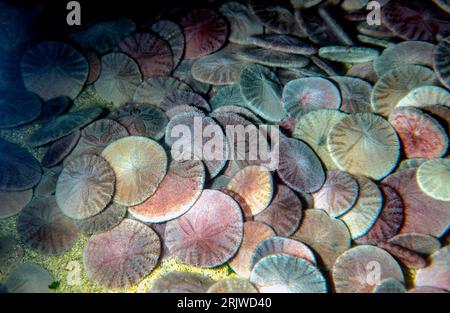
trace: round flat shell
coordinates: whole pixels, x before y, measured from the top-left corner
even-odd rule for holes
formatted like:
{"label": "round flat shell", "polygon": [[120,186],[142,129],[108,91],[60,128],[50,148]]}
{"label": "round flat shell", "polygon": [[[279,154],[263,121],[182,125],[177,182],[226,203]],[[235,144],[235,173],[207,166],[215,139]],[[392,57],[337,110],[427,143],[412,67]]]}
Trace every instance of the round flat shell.
{"label": "round flat shell", "polygon": [[47,270],[36,264],[32,263],[23,263],[15,266],[11,271],[5,281],[5,285],[9,293],[49,293],[53,291],[49,287],[54,280]]}
{"label": "round flat shell", "polygon": [[316,264],[316,259],[314,254],[310,248],[306,245],[299,241],[292,239],[277,236],[273,236],[265,239],[259,243],[252,257],[252,268],[260,260],[265,257],[271,255],[282,254],[294,256],[298,258],[302,258],[308,261],[313,264]]}
{"label": "round flat shell", "polygon": [[112,143],[105,148],[102,153],[102,157],[108,161],[115,173],[116,177],[116,190],[114,196],[115,201],[126,206],[133,206],[141,203],[150,197],[155,191],[166,174],[167,168],[167,155],[163,148],[156,142],[148,138],[136,136],[130,136],[118,140]]}
{"label": "round flat shell", "polygon": [[240,76],[240,87],[241,93],[249,108],[264,119],[273,122],[280,122],[287,114],[281,104],[281,85],[274,72],[267,68],[256,64],[252,64],[243,69]]}
{"label": "round flat shell", "polygon": [[292,237],[292,238],[300,241],[308,245],[316,254],[317,260],[319,264],[323,264],[326,271],[331,271],[336,259],[345,251],[349,249],[351,245],[351,238],[350,233],[344,222],[338,219],[332,218],[323,210],[315,209],[309,209],[304,211],[304,216],[300,227]]}
{"label": "round flat shell", "polygon": [[448,138],[445,129],[431,116],[417,109],[409,107],[402,107],[400,108],[396,108],[389,117],[389,121],[396,131],[400,139],[406,157],[410,159],[418,158],[427,159],[432,159],[440,157],[446,153],[448,146]]}
{"label": "round flat shell", "polygon": [[101,59],[102,69],[100,76],[94,84],[94,87],[99,96],[105,100],[114,104],[114,106],[120,106],[130,101],[139,85],[142,83],[142,76],[137,63],[130,57],[123,53],[117,52],[104,55]]}
{"label": "round flat shell", "polygon": [[383,250],[374,246],[363,245],[355,247],[345,252],[337,259],[332,272],[335,289],[339,293],[368,293],[372,292],[374,288],[384,280],[389,278],[393,278],[402,283],[404,282],[404,277],[400,266],[390,254]]}
{"label": "round flat shell", "polygon": [[258,261],[251,272],[250,281],[257,286],[262,293],[327,293],[327,284],[325,279],[321,272],[312,264],[304,259],[288,255],[283,255],[277,254],[267,256]]}
{"label": "round flat shell", "polygon": [[341,96],[337,87],[327,79],[318,77],[306,77],[293,80],[284,86],[282,97],[282,102],[285,109],[293,118],[300,119],[304,114],[321,109],[329,109],[336,110],[340,108],[341,104]]}
{"label": "round flat shell", "polygon": [[341,93],[342,101],[340,108],[341,111],[348,113],[357,113],[372,112],[371,103],[372,85],[366,81],[359,78],[344,76],[334,76],[330,77],[338,84],[339,89]]}
{"label": "round flat shell", "polygon": [[382,76],[380,78],[374,86],[371,97],[371,103],[373,111],[384,116],[389,116],[400,101],[412,90],[421,86],[433,85],[436,81],[436,77],[433,71],[425,67],[418,65],[402,65],[389,71]]}
{"label": "round flat shell", "polygon": [[273,179],[271,173],[263,166],[252,165],[244,168],[234,175],[226,188],[240,195],[250,208],[253,215],[260,213],[271,203],[274,189]]}
{"label": "round flat shell", "polygon": [[118,50],[132,57],[138,64],[144,79],[156,76],[162,76],[169,75],[173,68],[173,58],[171,48],[167,42],[154,34],[143,32],[137,32],[123,39],[118,45]]}
{"label": "round flat shell", "polygon": [[240,57],[249,62],[253,62],[272,67],[293,68],[291,67],[300,68],[304,67],[309,64],[309,59],[302,55],[288,53],[271,49],[267,49],[259,47],[247,46],[242,48],[239,52]]}
{"label": "round flat shell", "polygon": [[41,162],[44,167],[49,168],[55,166],[61,162],[68,156],[75,147],[79,141],[81,134],[80,130],[73,131],[73,133],[59,139],[51,144],[43,158]]}
{"label": "round flat shell", "polygon": [[413,251],[422,255],[430,255],[435,252],[441,248],[441,244],[438,239],[433,236],[415,233],[402,233],[404,234],[399,234],[395,236],[388,240],[389,243],[400,246],[409,250]]}
{"label": "round flat shell", "polygon": [[0,219],[8,218],[17,214],[30,202],[33,196],[33,189],[30,189],[22,191],[0,191]]}
{"label": "round flat shell", "polygon": [[279,144],[274,147],[279,149],[279,162],[277,170],[277,174],[286,185],[298,192],[314,192],[320,189],[325,181],[325,173],[320,160],[311,148],[303,142],[299,140],[291,138],[280,138]]}
{"label": "round flat shell", "polygon": [[368,244],[375,245],[381,242],[384,242],[396,235],[400,230],[403,225],[404,219],[404,208],[402,199],[394,189],[386,185],[382,185],[381,188],[383,196],[383,206],[380,214],[374,225],[370,229],[367,234],[355,240],[359,244]]}
{"label": "round flat shell", "polygon": [[417,181],[420,188],[429,196],[435,199],[450,202],[450,161],[449,157],[444,159],[438,159],[427,161],[420,166],[417,171]]}
{"label": "round flat shell", "polygon": [[252,44],[262,48],[275,50],[287,53],[297,54],[304,55],[312,55],[317,53],[317,48],[314,46],[304,41],[297,37],[289,35],[271,34],[265,35],[256,35],[250,36],[248,40]]}
{"label": "round flat shell", "polygon": [[184,33],[186,40],[185,59],[196,59],[216,51],[224,45],[228,35],[228,27],[226,21],[220,14],[213,10],[207,9],[195,9],[189,13],[180,20],[180,24],[183,28]]}
{"label": "round flat shell", "polygon": [[331,217],[339,217],[351,209],[352,209],[359,196],[359,188],[358,181],[349,173],[341,171],[329,171],[324,184],[319,191],[313,193],[314,201],[314,207],[316,208],[325,210]]}
{"label": "round flat shell", "polygon": [[195,266],[206,267],[215,267],[226,262],[234,256],[238,250],[241,244],[243,236],[243,218],[241,210],[238,204],[229,196],[219,191],[205,189],[197,201],[190,210],[179,218],[167,223],[165,234],[167,246],[172,254],[181,262]]}
{"label": "round flat shell", "polygon": [[26,51],[21,60],[21,71],[23,80],[25,85],[28,90],[37,94],[45,101],[61,96],[67,96],[73,99],[80,93],[88,77],[89,67],[87,60],[83,55],[69,45],[64,43],[51,41],[47,41],[34,46]]}
{"label": "round flat shell", "polygon": [[254,254],[258,245],[265,239],[274,236],[275,234],[272,228],[262,223],[252,221],[244,222],[243,239],[241,245],[235,256],[227,262],[231,267],[240,277],[249,278],[252,268],[252,257]]}
{"label": "round flat shell", "polygon": [[83,219],[91,217],[101,212],[110,202],[114,194],[116,179],[113,169],[106,160],[101,157],[94,155],[85,154],[69,162],[65,166],[58,179],[56,190],[56,200],[60,208],[64,214],[73,219]]}
{"label": "round flat shell", "polygon": [[4,140],[0,138],[0,158],[2,161],[0,164],[0,191],[20,191],[27,190],[38,184],[41,178],[42,172],[41,168],[38,162],[28,150],[14,143]]}
{"label": "round flat shell", "polygon": [[63,214],[57,204],[54,196],[50,196],[35,199],[22,210],[17,220],[17,230],[21,241],[30,247],[45,255],[60,255],[72,248],[79,236],[79,231],[74,221]]}
{"label": "round flat shell", "polygon": [[416,177],[417,169],[411,168],[402,170],[390,175],[381,182],[395,189],[402,199],[404,204],[405,221],[400,233],[418,233],[431,235],[436,237],[440,237],[447,231],[450,224],[450,206],[449,202],[437,200],[429,196],[421,190],[417,182]]}
{"label": "round flat shell", "polygon": [[374,67],[377,74],[380,77],[391,70],[399,66],[407,64],[423,65],[428,67],[432,67],[434,48],[435,50],[435,45],[424,41],[404,41],[386,48],[380,56],[374,61]]}
{"label": "round flat shell", "polygon": [[113,290],[120,289],[126,289],[136,284],[153,270],[157,264],[160,255],[161,245],[158,235],[149,227],[136,221],[129,219],[125,219],[117,226],[111,230],[100,234],[94,235],[89,239],[83,252],[83,259],[84,267],[89,278],[104,288]]}
{"label": "round flat shell", "polygon": [[205,170],[201,161],[195,160],[191,160],[179,161],[173,160],[170,165],[166,175],[153,195],[143,203],[137,206],[129,208],[129,212],[136,218],[142,221],[147,222],[158,223],[170,220],[179,217],[189,210],[199,197],[202,191],[205,179]]}
{"label": "round flat shell", "polygon": [[350,231],[353,240],[361,237],[369,231],[375,223],[382,210],[383,196],[379,187],[374,182],[367,178],[362,176],[356,177],[359,187],[359,195],[355,204],[350,211],[339,217],[346,224]]}
{"label": "round flat shell", "polygon": [[302,116],[295,125],[293,133],[293,137],[301,140],[308,144],[317,154],[325,166],[327,170],[338,170],[337,166],[331,157],[327,147],[327,138],[334,125],[347,115],[346,114],[335,110],[316,110],[318,111],[313,111]]}
{"label": "round flat shell", "polygon": [[450,246],[445,246],[431,255],[430,258],[430,263],[427,267],[418,270],[414,280],[415,286],[425,286],[443,289],[449,291],[450,291],[450,277],[448,274],[450,270]]}
{"label": "round flat shell", "polygon": [[158,20],[157,22],[153,23],[149,29],[157,34],[169,44],[172,55],[173,63],[173,69],[177,66],[181,60],[183,56],[185,47],[185,40],[183,32],[179,25],[169,20]]}
{"label": "round flat shell", "polygon": [[435,86],[423,86],[414,89],[398,102],[397,107],[402,107],[409,106],[422,108],[426,110],[427,107],[432,106],[438,105],[443,106],[450,107],[450,93],[445,89],[441,87]]}
{"label": "round flat shell", "polygon": [[[383,118],[377,115],[370,113],[358,113],[343,118],[336,124],[330,132],[327,141],[327,146],[331,156],[340,169],[348,172],[354,175],[362,175],[370,177],[377,180],[382,178],[389,174],[397,164],[400,154],[400,143],[393,127]],[[373,160],[379,160],[374,163]]]}
{"label": "round flat shell", "polygon": [[207,84],[218,85],[230,85],[238,82],[240,73],[245,66],[246,62],[238,58],[232,53],[221,51],[198,59],[193,63],[191,71],[194,78],[199,81]]}
{"label": "round flat shell", "polygon": [[450,38],[446,38],[440,42],[436,48],[433,59],[433,63],[435,71],[438,77],[442,84],[449,88],[450,88],[450,63],[448,59],[448,56],[450,52]]}
{"label": "round flat shell", "polygon": [[263,26],[250,11],[247,6],[235,1],[227,2],[220,7],[220,12],[225,16],[228,21],[230,25],[230,29],[229,40],[234,43],[241,44],[248,44],[248,37],[255,34],[263,34]]}
{"label": "round flat shell", "polygon": [[255,221],[262,222],[272,227],[277,235],[287,237],[292,235],[298,228],[303,215],[303,206],[299,197],[288,187],[279,183],[276,187],[276,192],[269,206],[254,217]]}

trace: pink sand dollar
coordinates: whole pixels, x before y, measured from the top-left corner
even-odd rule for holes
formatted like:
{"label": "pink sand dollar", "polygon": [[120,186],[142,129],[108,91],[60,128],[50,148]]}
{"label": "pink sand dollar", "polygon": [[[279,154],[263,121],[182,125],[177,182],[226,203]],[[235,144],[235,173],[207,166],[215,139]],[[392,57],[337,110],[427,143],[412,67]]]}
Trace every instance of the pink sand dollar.
{"label": "pink sand dollar", "polygon": [[229,196],[219,191],[205,189],[202,193],[200,197],[191,209],[185,214],[179,218],[167,223],[165,234],[166,239],[166,243],[171,253],[182,262],[191,265],[205,267],[214,267],[223,264],[235,255],[242,241],[243,235],[243,219],[241,210],[238,204]]}
{"label": "pink sand dollar", "polygon": [[107,289],[126,289],[136,284],[153,270],[157,263],[160,255],[161,245],[158,235],[149,227],[139,222],[129,219],[125,219],[116,227],[109,231],[92,236],[87,243],[83,253],[83,257],[84,267],[90,279]]}
{"label": "pink sand dollar", "polygon": [[202,191],[205,178],[205,170],[202,161],[194,160],[177,161],[173,160],[170,166],[167,174],[162,181],[155,193],[143,203],[137,206],[130,208],[129,211],[134,217],[145,222],[159,223],[176,218],[188,211],[199,197]]}

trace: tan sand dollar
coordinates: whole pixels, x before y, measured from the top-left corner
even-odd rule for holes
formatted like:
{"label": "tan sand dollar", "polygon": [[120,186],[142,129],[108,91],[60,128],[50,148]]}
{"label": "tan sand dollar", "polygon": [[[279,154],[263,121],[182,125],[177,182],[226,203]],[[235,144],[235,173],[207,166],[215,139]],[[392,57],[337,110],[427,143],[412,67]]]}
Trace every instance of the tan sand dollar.
{"label": "tan sand dollar", "polygon": [[153,194],[166,174],[167,168],[167,156],[163,148],[156,142],[148,138],[135,136],[130,136],[117,140],[104,149],[102,155],[110,164],[116,175],[116,192],[113,200],[119,203],[128,206],[140,204]]}
{"label": "tan sand dollar", "polygon": [[330,132],[327,141],[328,149],[332,158],[339,168],[352,174],[357,175],[367,176],[377,180],[382,178],[389,174],[394,168],[398,161],[400,154],[400,143],[394,128],[390,125],[388,121],[381,117],[371,113],[357,113],[344,118],[336,124]]}

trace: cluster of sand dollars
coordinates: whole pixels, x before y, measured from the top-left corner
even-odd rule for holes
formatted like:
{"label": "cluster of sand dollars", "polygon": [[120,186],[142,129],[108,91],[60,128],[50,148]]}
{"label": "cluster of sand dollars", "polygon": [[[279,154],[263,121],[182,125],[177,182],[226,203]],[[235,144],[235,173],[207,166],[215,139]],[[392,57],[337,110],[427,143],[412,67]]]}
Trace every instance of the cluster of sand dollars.
{"label": "cluster of sand dollars", "polygon": [[[450,114],[450,68],[449,9],[444,0],[427,5],[420,1],[382,1],[383,25],[369,26],[365,20],[367,1],[311,1],[291,0],[289,6],[253,0],[248,3],[228,2],[215,9],[196,9],[138,24],[126,18],[96,22],[66,36],[66,41],[40,41],[30,47],[15,50],[17,68],[0,68],[9,77],[19,70],[22,87],[12,82],[0,100],[0,128],[15,129],[30,124],[37,128],[24,146],[0,138],[0,219],[17,215],[17,231],[21,244],[10,237],[0,238],[0,263],[6,263],[22,244],[44,255],[62,255],[72,248],[81,232],[91,235],[83,250],[83,268],[90,280],[107,290],[127,290],[152,273],[161,261],[172,258],[188,265],[211,269],[226,264],[237,276],[216,282],[204,275],[174,271],[156,279],[149,292],[450,292],[448,231],[450,223],[450,161],[448,153]],[[224,139],[222,155],[227,155],[238,145],[249,146],[255,138],[243,137],[243,142],[234,142],[224,131],[228,125],[280,126],[275,141],[268,132],[261,133],[266,145],[279,152],[278,168],[267,168],[265,161],[246,150],[240,159],[202,159],[195,153],[205,141],[188,140],[193,158],[186,160],[173,159],[171,149],[178,138],[172,131],[177,125],[186,125],[194,132],[195,118],[202,121],[201,127],[218,126]],[[9,292],[46,291],[52,279],[44,269],[29,263],[13,268],[4,284]],[[44,147],[45,153],[39,163],[29,151]],[[347,22],[340,24],[333,15],[338,9]],[[431,17],[421,23],[406,22],[421,18],[424,11]]]}

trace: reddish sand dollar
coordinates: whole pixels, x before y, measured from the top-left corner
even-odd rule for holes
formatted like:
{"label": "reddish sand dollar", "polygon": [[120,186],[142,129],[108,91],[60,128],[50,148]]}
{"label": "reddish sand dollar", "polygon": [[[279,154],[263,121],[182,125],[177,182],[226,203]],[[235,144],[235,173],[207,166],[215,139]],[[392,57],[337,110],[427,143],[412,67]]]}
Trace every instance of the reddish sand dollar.
{"label": "reddish sand dollar", "polygon": [[431,159],[440,157],[447,151],[448,145],[448,138],[445,130],[435,119],[415,108],[398,108],[393,111],[389,118],[389,121],[397,131],[403,146],[407,158],[420,158]]}
{"label": "reddish sand dollar", "polygon": [[136,284],[153,270],[157,263],[160,255],[161,245],[158,235],[149,227],[136,221],[129,219],[125,219],[116,227],[109,231],[92,236],[87,243],[83,253],[83,259],[84,267],[89,278],[101,286],[108,289],[126,289]]}
{"label": "reddish sand dollar", "polygon": [[371,103],[373,111],[384,116],[389,116],[402,98],[404,98],[412,89],[422,86],[432,85],[436,82],[436,77],[433,71],[423,66],[415,65],[403,65],[392,69],[379,78],[372,91],[371,99]]}
{"label": "reddish sand dollar", "polygon": [[400,230],[403,224],[404,218],[403,202],[401,198],[395,190],[388,186],[380,186],[383,194],[383,206],[380,214],[376,222],[370,229],[368,233],[355,241],[359,244],[369,244],[376,245],[377,243],[386,241],[396,235]]}
{"label": "reddish sand dollar", "polygon": [[427,161],[421,165],[418,169],[417,174],[417,181],[420,188],[429,196],[435,199],[445,201],[450,201],[450,158],[444,159],[439,159]]}
{"label": "reddish sand dollar", "polygon": [[269,206],[260,213],[255,216],[255,221],[262,222],[272,227],[277,235],[282,236],[290,236],[297,230],[303,215],[303,206],[299,197],[288,187],[278,183],[275,194]]}
{"label": "reddish sand dollar", "polygon": [[448,21],[448,15],[435,6],[434,4],[417,0],[403,0],[399,1],[392,1],[383,6],[382,13],[383,24],[398,36],[403,39],[408,40],[417,40],[434,41],[439,33],[448,33],[449,28]]}
{"label": "reddish sand dollar", "polygon": [[304,259],[282,254],[276,254],[267,256],[261,259],[254,267],[251,273],[250,280],[253,284],[257,285],[261,293],[327,293],[327,287],[326,281],[322,273],[312,264]]}
{"label": "reddish sand dollar", "polygon": [[[391,172],[397,163],[400,155],[400,144],[394,128],[383,118],[377,115],[370,113],[357,113],[344,118],[336,124],[330,132],[327,141],[327,146],[332,158],[341,170],[347,171],[354,175],[363,175],[379,180]],[[374,163],[373,160],[379,160]]]}
{"label": "reddish sand dollar", "polygon": [[173,61],[171,49],[167,42],[153,34],[144,32],[137,32],[123,39],[118,45],[118,50],[132,57],[138,63],[144,78],[145,79],[155,76],[164,76],[171,73],[173,66]]}
{"label": "reddish sand dollar", "polygon": [[170,272],[155,280],[149,292],[152,293],[204,293],[214,284],[213,280],[201,274],[188,272]]}
{"label": "reddish sand dollar", "polygon": [[227,24],[223,17],[214,11],[209,9],[197,9],[192,11],[181,19],[180,23],[183,28],[186,40],[185,59],[195,59],[213,52],[217,50],[225,43],[228,33]]}
{"label": "reddish sand dollar", "polygon": [[318,111],[313,111],[302,116],[296,123],[293,133],[293,137],[301,140],[308,144],[317,154],[320,158],[322,162],[328,170],[336,170],[337,166],[334,161],[333,161],[327,148],[327,138],[329,133],[336,123],[346,116],[345,113],[335,110],[316,110]]}
{"label": "reddish sand dollar", "polygon": [[17,228],[19,236],[22,242],[34,249],[45,255],[60,255],[72,248],[79,235],[79,231],[74,221],[64,215],[58,207],[54,196],[51,196],[34,199],[20,214],[17,221]]}
{"label": "reddish sand dollar", "polygon": [[115,175],[113,170],[106,160],[98,156],[94,155],[85,154],[69,162],[64,168],[58,180],[56,191],[56,200],[63,213],[69,217],[75,219],[82,219],[90,217],[97,214],[103,210],[111,200],[113,196],[115,187]]}
{"label": "reddish sand dollar", "polygon": [[441,248],[441,244],[438,239],[433,236],[415,233],[402,233],[404,234],[399,234],[395,236],[388,240],[389,243],[397,245],[418,253],[422,255],[430,255],[435,252]]}
{"label": "reddish sand dollar", "polygon": [[393,256],[401,263],[408,268],[413,269],[417,269],[424,268],[427,264],[425,259],[420,255],[413,251],[397,245],[387,242],[380,242],[376,245],[388,252]]}
{"label": "reddish sand dollar", "polygon": [[418,233],[431,235],[437,237],[443,236],[450,224],[450,206],[449,202],[441,201],[430,197],[421,190],[416,179],[416,173],[417,169],[412,168],[399,171],[385,178],[382,183],[395,189],[402,199],[404,204],[405,221],[400,233]]}
{"label": "reddish sand dollar", "polygon": [[316,260],[314,254],[310,248],[306,245],[299,241],[287,238],[280,237],[274,236],[275,237],[270,237],[260,242],[257,247],[252,257],[252,267],[261,259],[266,256],[271,255],[280,254],[284,254],[291,255],[296,257],[305,259],[313,264],[316,264]]}
{"label": "reddish sand dollar", "polygon": [[234,294],[241,293],[258,293],[258,291],[248,280],[240,278],[228,278],[219,281],[213,284],[207,291],[207,293],[230,293]]}
{"label": "reddish sand dollar", "polygon": [[223,264],[233,257],[239,248],[243,237],[243,219],[240,207],[232,198],[221,192],[213,190],[204,190],[200,197],[191,209],[185,214],[179,218],[167,223],[165,234],[166,239],[166,243],[171,253],[182,262],[191,265],[205,267],[214,267]]}
{"label": "reddish sand dollar", "polygon": [[362,176],[356,177],[359,187],[359,195],[355,204],[350,211],[339,217],[339,218],[345,222],[350,231],[352,238],[356,239],[364,235],[369,231],[376,221],[382,209],[383,197],[380,189],[374,182],[367,178]]}
{"label": "reddish sand dollar", "polygon": [[248,166],[236,173],[228,184],[227,188],[235,192],[241,196],[249,206],[253,215],[255,215],[267,208],[273,197],[273,188],[274,190],[272,175],[265,167],[255,165],[253,166]]}
{"label": "reddish sand dollar", "polygon": [[148,199],[140,205],[130,208],[129,211],[134,217],[145,222],[159,223],[179,217],[190,209],[200,195],[202,191],[205,178],[205,170],[201,161],[193,160],[179,161],[173,160],[170,165],[167,174],[162,181],[154,194]]}
{"label": "reddish sand dollar", "polygon": [[425,286],[443,289],[449,291],[450,291],[450,248],[449,246],[445,246],[430,256],[430,264],[426,267],[422,269],[418,270],[415,279],[415,286]]}
{"label": "reddish sand dollar", "polygon": [[307,113],[315,110],[324,109],[339,109],[341,102],[341,98],[340,93],[336,86],[328,80],[320,77],[308,77],[290,81],[283,89],[282,103],[287,112],[293,117],[298,118]]}
{"label": "reddish sand dollar", "polygon": [[304,217],[299,228],[292,238],[300,241],[311,247],[316,254],[319,263],[323,263],[327,271],[330,271],[337,257],[351,247],[351,238],[350,233],[346,226],[342,221],[330,217],[325,211],[316,209],[309,209],[304,212]]}
{"label": "reddish sand dollar", "polygon": [[[336,292],[341,293],[365,293],[372,292],[375,286],[385,279],[389,278],[393,278],[400,282],[404,283],[404,277],[401,268],[394,258],[385,251],[377,247],[364,245],[355,247],[343,253],[336,261],[332,274]],[[377,270],[377,277],[368,276],[369,272]]]}
{"label": "reddish sand dollar", "polygon": [[327,178],[324,184],[320,190],[313,194],[315,208],[322,209],[326,211],[331,217],[338,217],[345,213],[352,208],[358,198],[359,192],[359,188],[357,180],[350,174],[342,171],[331,171],[327,173]]}
{"label": "reddish sand dollar", "polygon": [[274,147],[279,149],[279,164],[277,172],[282,181],[291,188],[298,192],[314,192],[320,189],[325,180],[325,175],[323,167],[320,160],[311,148],[302,141],[290,138],[280,138],[279,145]]}
{"label": "reddish sand dollar", "polygon": [[59,139],[52,144],[47,151],[43,158],[41,163],[45,167],[49,168],[54,166],[61,162],[66,156],[70,154],[75,147],[79,141],[81,133],[78,129],[71,134]]}
{"label": "reddish sand dollar", "polygon": [[247,278],[250,277],[252,266],[252,257],[255,252],[257,247],[263,240],[267,238],[275,235],[274,231],[268,226],[262,223],[250,221],[244,223],[243,239],[240,247],[237,253],[228,263],[231,267],[239,276]]}
{"label": "reddish sand dollar", "polygon": [[117,140],[104,149],[102,155],[110,164],[116,175],[116,191],[114,196],[114,200],[121,204],[128,206],[136,205],[141,203],[150,197],[156,190],[166,173],[167,169],[167,155],[163,148],[156,142],[148,138],[135,136],[130,136]]}
{"label": "reddish sand dollar", "polygon": [[0,219],[7,218],[17,214],[30,202],[33,196],[33,189],[22,191],[0,191]]}

